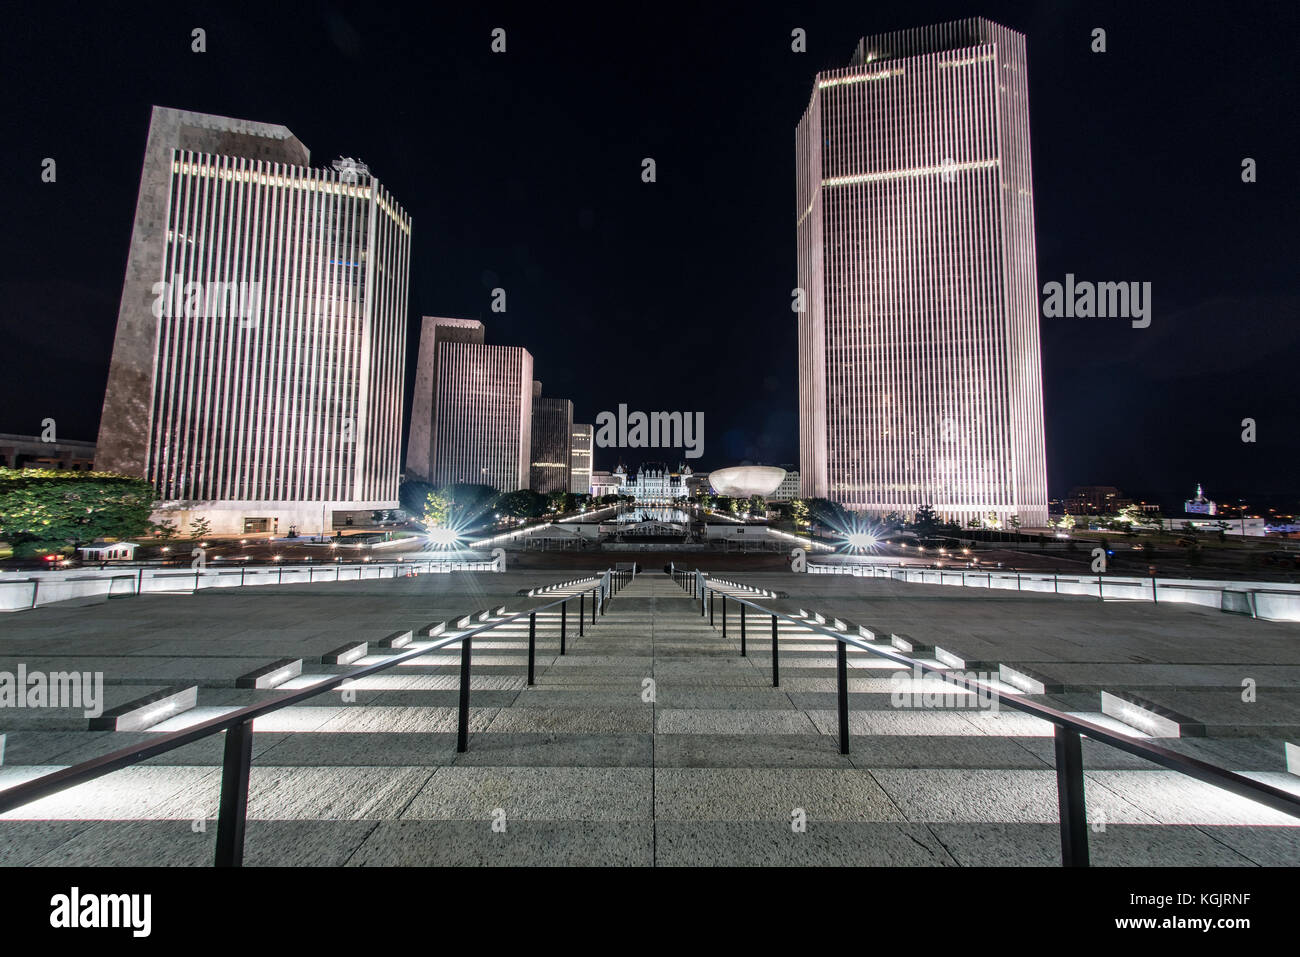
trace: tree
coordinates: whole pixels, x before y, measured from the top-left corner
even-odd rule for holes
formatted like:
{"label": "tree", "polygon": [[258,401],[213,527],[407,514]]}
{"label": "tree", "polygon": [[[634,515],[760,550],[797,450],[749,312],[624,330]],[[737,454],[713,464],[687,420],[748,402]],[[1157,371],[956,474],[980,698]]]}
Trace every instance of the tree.
{"label": "tree", "polygon": [[814,497],[806,500],[809,518],[813,521],[829,527],[840,532],[845,532],[852,526],[852,520],[850,514],[840,503],[823,498]]}
{"label": "tree", "polygon": [[747,511],[754,515],[761,515],[765,514],[767,510],[767,506],[763,497],[759,495],[753,495],[749,500]]}
{"label": "tree", "polygon": [[801,499],[793,499],[790,504],[790,513],[796,529],[808,526],[808,521],[809,509],[807,503]]}
{"label": "tree", "polygon": [[443,488],[428,492],[423,506],[421,520],[427,529],[447,528],[451,517],[453,500],[451,495]]}
{"label": "tree", "polygon": [[501,511],[516,518],[536,518],[544,514],[547,503],[546,497],[537,492],[526,489],[521,489],[504,494],[499,501]]}
{"label": "tree", "polygon": [[914,531],[923,536],[933,534],[940,521],[931,505],[927,504],[918,507],[911,526]]}
{"label": "tree", "polygon": [[125,539],[142,535],[149,531],[155,495],[153,487],[146,481],[112,473],[32,469],[0,469],[0,535],[10,543],[16,557],[26,557],[52,551],[64,551],[75,545],[103,538]]}
{"label": "tree", "polygon": [[429,494],[434,491],[436,487],[429,483],[421,481],[403,481],[399,487],[399,503],[401,507],[408,515],[417,518],[423,514]]}
{"label": "tree", "polygon": [[192,520],[189,524],[190,534],[190,538],[195,541],[200,540],[208,536],[211,532],[211,521],[205,517],[199,517]]}
{"label": "tree", "polygon": [[443,487],[443,491],[450,497],[452,506],[451,522],[458,528],[465,528],[484,523],[484,516],[489,512],[494,510],[499,494],[498,490],[491,485],[474,483],[456,483]]}

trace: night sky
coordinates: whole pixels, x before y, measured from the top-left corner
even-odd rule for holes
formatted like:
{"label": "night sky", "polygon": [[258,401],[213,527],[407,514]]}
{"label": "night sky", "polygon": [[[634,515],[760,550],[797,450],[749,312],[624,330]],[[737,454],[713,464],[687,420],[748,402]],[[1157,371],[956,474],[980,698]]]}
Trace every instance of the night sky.
{"label": "night sky", "polygon": [[[0,44],[4,105],[5,228],[0,231],[0,431],[39,434],[41,418],[56,418],[60,438],[96,438],[152,103],[289,126],[323,167],[340,154],[362,158],[414,218],[407,407],[420,314],[481,318],[492,343],[527,346],[547,395],[573,398],[576,422],[616,408],[705,412],[704,469],[743,461],[798,463],[796,323],[789,301],[795,281],[794,132],[818,70],[846,65],[859,36],[981,14],[1027,34],[1040,287],[1053,278],[1152,282],[1153,323],[1141,331],[1124,320],[1046,319],[1042,327],[1050,495],[1060,497],[1076,484],[1107,484],[1171,508],[1201,483],[1218,501],[1298,509],[1300,304],[1297,286],[1297,58],[1297,5],[1095,3],[771,4],[712,12],[694,4],[618,4],[564,12],[547,5],[415,9],[271,3],[241,9],[206,5],[29,5],[9,11]],[[1091,29],[1107,29],[1108,53],[1090,53]],[[506,288],[508,312],[490,312],[490,289]],[[490,31],[507,29],[507,54],[490,53]],[[807,30],[808,53],[790,52],[792,28]],[[57,183],[40,183],[41,160],[57,159]],[[1242,184],[1240,162],[1255,157],[1259,182]],[[207,29],[207,53],[190,52],[193,27]],[[1240,421],[1257,419],[1258,443],[1242,443]],[[658,182],[641,182],[641,159],[656,158]],[[597,449],[596,468],[613,468],[613,452]]]}

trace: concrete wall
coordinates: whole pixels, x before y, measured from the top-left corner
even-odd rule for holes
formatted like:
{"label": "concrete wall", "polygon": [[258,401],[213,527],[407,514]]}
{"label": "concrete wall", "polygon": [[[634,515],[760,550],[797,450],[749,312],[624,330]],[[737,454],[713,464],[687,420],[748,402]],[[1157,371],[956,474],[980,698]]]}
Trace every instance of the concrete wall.
{"label": "concrete wall", "polygon": [[1300,584],[1085,575],[1055,575],[1044,573],[932,569],[863,563],[827,564],[809,561],[809,574],[836,574],[919,583],[1059,594],[1115,600],[1132,600],[1196,604],[1215,609],[1254,603],[1254,617],[1283,621],[1300,621]]}
{"label": "concrete wall", "polygon": [[485,557],[481,560],[464,558],[452,560],[431,559],[353,564],[329,563],[248,567],[209,567],[195,570],[124,565],[102,569],[0,574],[0,612],[17,611],[71,599],[123,597],[138,594],[191,593],[199,589],[283,584],[370,580],[461,570],[490,572],[500,570],[492,560]]}

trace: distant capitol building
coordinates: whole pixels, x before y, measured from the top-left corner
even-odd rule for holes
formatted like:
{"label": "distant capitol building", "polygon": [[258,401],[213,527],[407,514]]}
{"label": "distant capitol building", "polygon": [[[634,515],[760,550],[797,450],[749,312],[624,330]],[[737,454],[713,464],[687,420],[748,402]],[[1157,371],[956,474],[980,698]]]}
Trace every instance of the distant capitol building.
{"label": "distant capitol building", "polygon": [[621,464],[614,472],[615,479],[620,481],[620,494],[632,496],[639,504],[670,504],[690,496],[689,485],[692,473],[689,467],[682,468],[680,472],[671,472],[664,463],[643,463],[634,475],[629,475]]}
{"label": "distant capitol building", "polygon": [[1184,502],[1185,512],[1191,514],[1217,515],[1217,503],[1207,498],[1203,492],[1202,486],[1198,483],[1195,497]]}

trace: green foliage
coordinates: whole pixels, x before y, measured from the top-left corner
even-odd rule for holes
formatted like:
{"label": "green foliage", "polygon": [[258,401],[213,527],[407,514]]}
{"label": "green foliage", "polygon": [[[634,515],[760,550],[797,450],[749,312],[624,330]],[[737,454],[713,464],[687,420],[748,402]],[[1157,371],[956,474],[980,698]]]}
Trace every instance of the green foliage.
{"label": "green foliage", "polygon": [[915,516],[911,525],[911,529],[920,535],[927,536],[934,534],[940,524],[939,519],[932,506],[927,504],[918,507]]}
{"label": "green foliage", "polygon": [[427,529],[448,528],[452,510],[453,500],[451,495],[447,490],[437,489],[428,493],[424,503],[421,520]]}
{"label": "green foliage", "polygon": [[562,513],[570,511],[576,508],[577,504],[577,497],[574,493],[566,491],[556,491],[549,494],[547,501],[547,506],[549,511],[557,513]]}
{"label": "green foliage", "polygon": [[500,509],[504,514],[523,519],[540,517],[545,512],[547,505],[547,498],[539,493],[526,489],[521,489],[504,494],[499,501]]}
{"label": "green foliage", "polygon": [[790,514],[794,521],[796,528],[806,527],[808,523],[809,508],[806,502],[802,499],[793,499],[790,504]]}
{"label": "green foliage", "polygon": [[149,518],[156,495],[149,482],[112,473],[32,469],[0,469],[0,536],[11,543],[15,555],[21,557],[62,550],[101,538],[126,539],[143,535],[151,529]]}
{"label": "green foliage", "polygon": [[435,486],[423,481],[403,481],[399,487],[399,505],[408,515],[417,518],[423,514],[429,493],[435,491]]}
{"label": "green foliage", "polygon": [[851,517],[847,510],[839,503],[823,498],[809,498],[804,500],[811,520],[839,531],[843,531],[850,527]]}
{"label": "green foliage", "polygon": [[211,532],[211,521],[204,517],[200,517],[193,520],[189,523],[190,535],[191,539],[197,541],[207,537]]}

